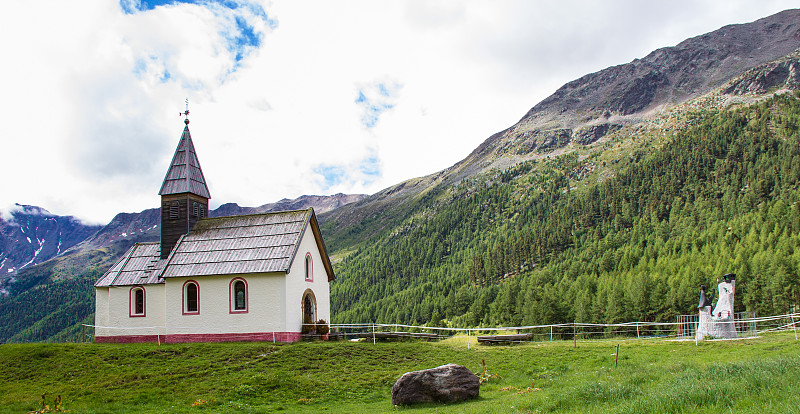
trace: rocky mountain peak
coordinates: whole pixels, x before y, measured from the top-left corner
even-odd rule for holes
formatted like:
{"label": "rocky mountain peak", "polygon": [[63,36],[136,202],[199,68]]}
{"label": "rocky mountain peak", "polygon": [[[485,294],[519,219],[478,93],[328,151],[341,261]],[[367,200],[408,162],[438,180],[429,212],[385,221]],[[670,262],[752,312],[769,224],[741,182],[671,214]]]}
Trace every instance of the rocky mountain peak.
{"label": "rocky mountain peak", "polygon": [[615,115],[630,115],[664,104],[678,104],[708,92],[747,70],[766,62],[777,59],[800,48],[800,10],[788,10],[751,23],[726,26],[715,31],[688,39],[675,46],[657,49],[643,58],[587,75],[564,85],[552,95],[533,107],[521,121],[540,118],[542,114],[556,115],[570,113],[596,118],[605,118]]}
{"label": "rocky mountain peak", "polygon": [[84,224],[79,220],[71,216],[61,216],[55,215],[40,207],[28,205],[15,204],[10,210],[0,215],[0,277],[12,274],[17,271],[42,262],[63,252],[97,231],[101,226]]}
{"label": "rocky mountain peak", "polygon": [[[473,162],[506,154],[518,157],[529,157],[548,153],[572,143],[580,145],[590,145],[605,135],[627,125],[708,93],[746,72],[764,64],[791,54],[800,48],[800,10],[787,10],[751,23],[725,26],[715,31],[685,40],[676,46],[661,48],[640,59],[592,73],[565,84],[550,96],[537,104],[515,125],[489,138],[464,161]],[[789,61],[774,67],[769,75],[758,80],[752,78],[747,86],[738,83],[729,93],[742,93],[746,90],[766,90],[773,84],[785,82],[797,73],[797,67]]]}

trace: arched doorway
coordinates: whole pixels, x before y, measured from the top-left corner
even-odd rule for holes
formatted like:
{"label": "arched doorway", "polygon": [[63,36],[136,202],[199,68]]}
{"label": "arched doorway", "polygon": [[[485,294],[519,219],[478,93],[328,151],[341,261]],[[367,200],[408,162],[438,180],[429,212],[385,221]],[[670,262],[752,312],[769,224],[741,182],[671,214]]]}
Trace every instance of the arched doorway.
{"label": "arched doorway", "polygon": [[[308,289],[304,292],[301,303],[303,315],[302,324],[312,324],[316,322],[317,318],[317,307],[315,295],[311,289]],[[305,325],[304,328],[309,329]]]}

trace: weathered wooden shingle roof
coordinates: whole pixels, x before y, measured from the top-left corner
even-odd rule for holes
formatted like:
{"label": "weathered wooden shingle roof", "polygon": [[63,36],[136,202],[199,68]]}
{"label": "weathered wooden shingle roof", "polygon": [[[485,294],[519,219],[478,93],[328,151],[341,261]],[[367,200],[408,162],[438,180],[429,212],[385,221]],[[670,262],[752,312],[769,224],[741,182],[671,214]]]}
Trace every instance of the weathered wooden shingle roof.
{"label": "weathered wooden shingle roof", "polygon": [[187,125],[184,130],[161,188],[159,195],[164,195],[186,193],[191,193],[209,199],[210,195],[193,144],[189,130]]}
{"label": "weathered wooden shingle roof", "polygon": [[131,247],[128,252],[99,279],[94,286],[119,286],[153,284],[159,283],[157,274],[163,267],[167,260],[160,260],[160,243],[156,242],[150,243],[138,243]]}
{"label": "weathered wooden shingle roof", "polygon": [[311,229],[330,282],[335,278],[332,267],[319,231],[319,227],[313,209],[293,211],[250,215],[210,218],[201,219],[191,232],[180,239],[167,259],[160,260],[159,243],[145,243],[137,244],[97,282],[94,286],[112,286],[163,283],[164,278],[257,273],[288,272],[297,253],[302,237],[306,230]]}
{"label": "weathered wooden shingle roof", "polygon": [[194,276],[245,273],[260,273],[284,271],[288,268],[296,250],[299,239],[303,232],[309,211],[286,212],[281,214],[264,214],[226,217],[201,220],[190,233],[183,238],[177,245],[164,272],[163,277]]}

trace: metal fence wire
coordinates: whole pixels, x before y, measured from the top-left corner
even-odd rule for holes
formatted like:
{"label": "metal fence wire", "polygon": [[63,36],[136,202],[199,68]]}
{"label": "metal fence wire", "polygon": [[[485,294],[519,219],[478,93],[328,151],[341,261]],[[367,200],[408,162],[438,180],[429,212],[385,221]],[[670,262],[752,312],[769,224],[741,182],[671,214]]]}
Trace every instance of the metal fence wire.
{"label": "metal fence wire", "polygon": [[[694,340],[699,321],[699,314],[692,315],[678,315],[675,322],[584,323],[579,322],[539,325],[495,327],[481,327],[425,326],[398,324],[364,323],[330,324],[330,333],[307,339],[350,340],[375,342],[379,340],[392,340],[405,338],[430,341],[462,336],[467,340],[468,348],[471,338],[482,344],[564,340],[578,342],[658,339],[669,340]],[[751,338],[767,332],[786,331],[793,331],[796,339],[800,340],[797,325],[800,321],[800,313],[796,313],[763,317],[755,317],[755,312],[740,312],[733,315],[738,338]],[[94,337],[94,328],[102,328],[108,330],[140,330],[145,331],[157,329],[163,330],[165,327],[115,327],[84,324],[81,331],[81,341],[90,340]]]}
{"label": "metal fence wire", "polygon": [[[371,341],[400,338],[444,339],[458,335],[474,336],[482,344],[564,340],[580,342],[611,340],[663,339],[668,340],[694,340],[699,321],[699,314],[693,315],[678,315],[675,322],[662,322],[586,323],[579,322],[543,325],[496,327],[476,327],[472,328],[421,326],[398,324],[364,323],[348,324],[331,324],[332,338]],[[797,324],[800,320],[800,313],[760,317],[756,317],[754,312],[739,312],[734,315],[734,323],[738,338],[753,338],[763,333],[778,331],[794,331],[797,337]]]}
{"label": "metal fence wire", "polygon": [[[742,338],[753,337],[757,336],[757,329],[755,316],[755,312],[739,312],[734,314],[735,329],[738,337]],[[677,339],[693,339],[695,337],[699,322],[699,314],[677,316],[676,335]]]}

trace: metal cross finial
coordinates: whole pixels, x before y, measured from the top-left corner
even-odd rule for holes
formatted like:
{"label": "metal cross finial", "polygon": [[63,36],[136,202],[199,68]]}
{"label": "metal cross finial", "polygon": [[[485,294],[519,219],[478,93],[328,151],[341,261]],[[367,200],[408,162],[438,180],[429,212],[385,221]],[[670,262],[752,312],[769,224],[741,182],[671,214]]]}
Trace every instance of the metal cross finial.
{"label": "metal cross finial", "polygon": [[187,97],[185,101],[186,105],[186,108],[184,112],[180,113],[179,114],[180,117],[181,115],[185,116],[185,118],[184,122],[187,126],[189,123],[188,116],[190,112],[189,113],[188,106],[188,99]]}

